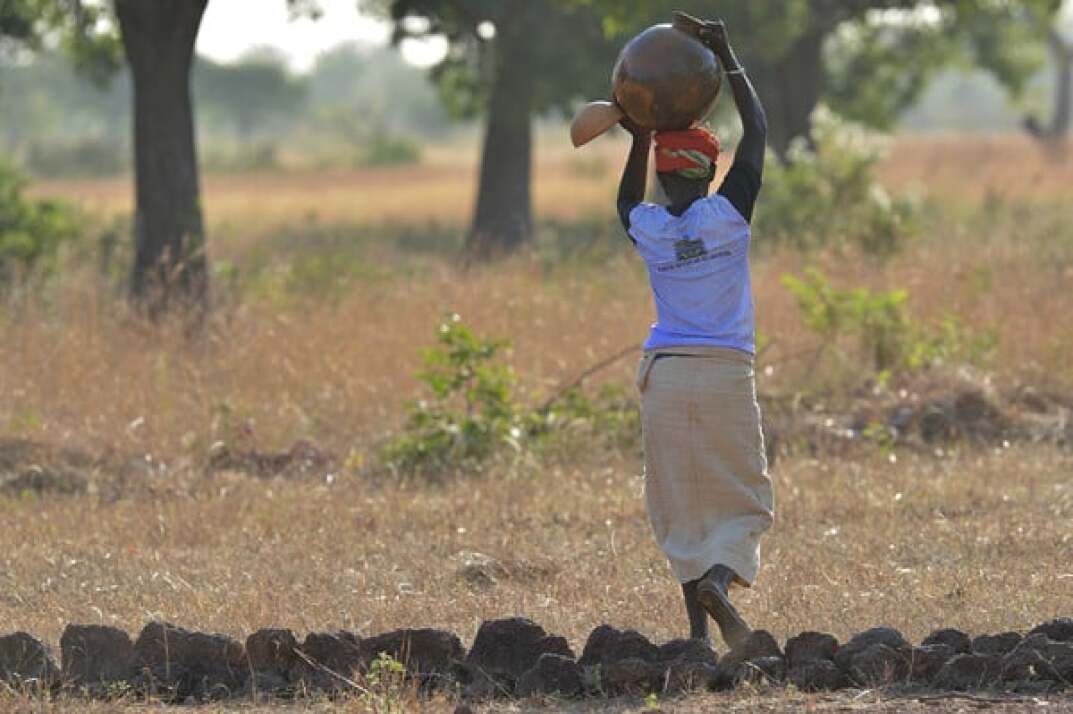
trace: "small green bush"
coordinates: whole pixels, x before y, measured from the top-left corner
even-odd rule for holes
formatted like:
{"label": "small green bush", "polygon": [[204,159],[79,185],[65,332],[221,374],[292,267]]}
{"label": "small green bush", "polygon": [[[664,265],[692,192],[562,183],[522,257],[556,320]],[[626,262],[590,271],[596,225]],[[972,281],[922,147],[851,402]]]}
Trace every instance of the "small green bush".
{"label": "small green bush", "polygon": [[518,448],[522,432],[518,406],[514,403],[513,392],[516,378],[510,367],[496,363],[496,358],[506,345],[503,341],[478,338],[462,321],[458,315],[452,315],[439,326],[438,346],[423,351],[424,370],[417,377],[431,393],[431,398],[410,402],[405,430],[385,446],[382,456],[385,463],[395,470],[407,474],[429,474],[449,466],[466,466],[481,462],[505,445]]}
{"label": "small green bush", "polygon": [[402,165],[418,163],[421,159],[421,148],[419,143],[410,138],[384,131],[378,131],[358,150],[357,165],[368,167]]}
{"label": "small green bush", "polygon": [[591,395],[579,386],[567,389],[549,404],[529,414],[526,429],[535,448],[543,453],[562,452],[569,454],[574,448],[591,448],[595,442],[616,449],[630,448],[638,442],[641,429],[639,408],[635,394],[617,384],[604,384]]}
{"label": "small green bush", "polygon": [[77,221],[72,210],[62,203],[52,200],[31,200],[23,197],[24,179],[16,170],[0,161],[0,289],[8,287],[17,276],[26,277],[43,276],[53,272],[61,245],[78,236]]}
{"label": "small green bush", "polygon": [[755,233],[763,244],[790,245],[803,251],[829,247],[841,250],[853,245],[867,255],[883,258],[892,255],[908,240],[920,234],[923,212],[919,201],[907,196],[892,197],[876,180],[875,170],[882,153],[864,134],[827,113],[819,112],[815,124],[815,150],[809,150],[802,142],[793,149],[791,162],[786,167],[770,161],[762,198],[758,203],[755,221]]}
{"label": "small green bush", "polygon": [[381,651],[372,661],[363,682],[364,686],[360,699],[364,708],[377,714],[401,714],[409,710],[404,699],[406,692],[406,665],[388,654]]}
{"label": "small green bush", "polygon": [[618,448],[635,444],[641,427],[636,401],[621,388],[606,384],[591,398],[578,386],[566,389],[538,408],[524,406],[517,394],[518,379],[512,369],[499,361],[507,342],[479,337],[463,324],[458,315],[452,315],[439,326],[437,346],[423,351],[424,368],[417,376],[430,393],[428,398],[410,402],[405,427],[384,445],[380,454],[382,463],[395,473],[436,478],[451,469],[471,469],[500,454],[550,456],[557,452],[575,453],[577,448],[590,448],[595,440],[608,441]]}
{"label": "small green bush", "polygon": [[954,316],[948,316],[935,325],[926,325],[914,321],[907,312],[908,293],[904,290],[874,292],[865,288],[841,289],[834,287],[820,271],[810,268],[803,278],[786,275],[781,279],[793,295],[806,326],[828,346],[836,348],[844,337],[856,338],[861,352],[870,358],[874,370],[881,373],[920,371],[940,364],[957,361],[977,364],[995,348],[996,338],[993,330],[974,336]]}

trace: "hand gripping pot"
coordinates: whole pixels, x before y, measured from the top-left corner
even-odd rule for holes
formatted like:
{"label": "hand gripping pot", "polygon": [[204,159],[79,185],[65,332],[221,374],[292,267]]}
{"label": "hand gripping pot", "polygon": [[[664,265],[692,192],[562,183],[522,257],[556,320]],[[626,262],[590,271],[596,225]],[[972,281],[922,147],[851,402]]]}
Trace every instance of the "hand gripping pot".
{"label": "hand gripping pot", "polygon": [[654,131],[682,130],[695,126],[708,116],[717,98],[722,83],[722,72],[715,54],[697,38],[705,23],[682,14],[676,14],[675,23],[653,26],[632,39],[621,52],[612,74],[614,102],[593,102],[580,111],[570,129],[574,145],[581,146],[608,130],[625,116],[641,127]]}

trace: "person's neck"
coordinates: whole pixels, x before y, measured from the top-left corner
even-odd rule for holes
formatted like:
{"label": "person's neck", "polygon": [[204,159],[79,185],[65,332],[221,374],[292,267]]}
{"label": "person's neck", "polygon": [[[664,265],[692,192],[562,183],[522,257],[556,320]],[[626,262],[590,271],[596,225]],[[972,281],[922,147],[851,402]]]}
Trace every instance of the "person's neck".
{"label": "person's neck", "polygon": [[667,209],[672,215],[679,216],[683,215],[695,202],[705,197],[705,194],[698,194],[696,195],[671,202]]}

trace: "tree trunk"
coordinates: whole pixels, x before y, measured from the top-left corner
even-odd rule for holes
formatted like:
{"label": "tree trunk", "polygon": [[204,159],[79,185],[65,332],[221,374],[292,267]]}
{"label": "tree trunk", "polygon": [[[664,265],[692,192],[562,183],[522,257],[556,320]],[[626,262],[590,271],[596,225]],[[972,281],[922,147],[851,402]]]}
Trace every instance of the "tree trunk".
{"label": "tree trunk", "polygon": [[1056,102],[1054,119],[1052,127],[1055,134],[1063,138],[1068,135],[1073,121],[1073,41],[1066,41],[1055,32],[1054,41],[1055,55],[1059,62],[1057,73]]}
{"label": "tree trunk", "polygon": [[795,139],[802,138],[812,147],[812,116],[821,98],[824,87],[824,73],[823,50],[827,33],[820,30],[813,30],[799,38],[784,56],[770,67],[758,83],[769,121],[769,144],[783,164],[788,163],[790,149]]}
{"label": "tree trunk", "polygon": [[192,102],[190,94],[190,74],[195,42],[208,0],[115,0],[115,8],[133,81],[135,174],[136,178],[135,253],[131,284],[132,299],[154,319],[173,306],[202,309],[207,305],[208,282]]}
{"label": "tree trunk", "polygon": [[1052,120],[1048,126],[1043,126],[1036,117],[1027,117],[1024,122],[1026,130],[1037,139],[1048,144],[1063,144],[1073,122],[1073,42],[1065,40],[1055,28],[1050,35],[1050,46],[1056,73],[1055,95]]}
{"label": "tree trunk", "polygon": [[513,17],[509,27],[497,28],[498,33],[495,41],[495,74],[488,109],[487,125],[483,148],[476,208],[471,230],[467,243],[467,251],[473,258],[486,259],[511,252],[529,240],[532,232],[532,205],[531,194],[532,172],[532,96],[534,81],[530,60],[530,49],[534,34],[524,12]]}

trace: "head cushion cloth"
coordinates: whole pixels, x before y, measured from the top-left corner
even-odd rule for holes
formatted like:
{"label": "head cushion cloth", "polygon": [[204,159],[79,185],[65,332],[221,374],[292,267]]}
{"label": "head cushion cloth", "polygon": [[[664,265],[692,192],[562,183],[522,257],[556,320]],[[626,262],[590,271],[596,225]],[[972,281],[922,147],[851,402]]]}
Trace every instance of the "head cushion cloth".
{"label": "head cushion cloth", "polygon": [[656,154],[656,171],[662,172],[676,173],[688,179],[710,179],[720,152],[720,142],[712,132],[703,128],[696,128],[691,130],[660,132],[655,134]]}

